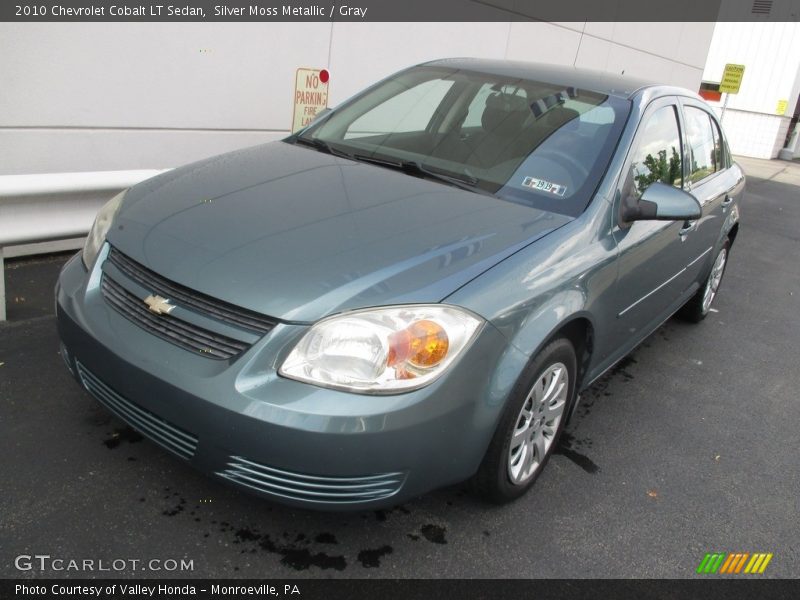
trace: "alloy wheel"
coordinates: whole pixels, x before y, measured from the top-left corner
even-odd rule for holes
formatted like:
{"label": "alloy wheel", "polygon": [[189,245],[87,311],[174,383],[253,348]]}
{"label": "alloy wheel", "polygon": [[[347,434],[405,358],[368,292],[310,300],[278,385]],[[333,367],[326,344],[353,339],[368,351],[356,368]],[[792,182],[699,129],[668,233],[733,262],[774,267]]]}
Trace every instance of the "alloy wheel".
{"label": "alloy wheel", "polygon": [[513,484],[522,485],[530,479],[541,466],[552,445],[566,406],[569,384],[567,367],[561,363],[555,363],[544,370],[529,392],[517,418],[511,437],[508,460],[508,476]]}
{"label": "alloy wheel", "polygon": [[705,287],[703,298],[702,309],[704,314],[708,312],[719,288],[726,264],[727,256],[726,248],[723,248],[718,255],[713,266]]}

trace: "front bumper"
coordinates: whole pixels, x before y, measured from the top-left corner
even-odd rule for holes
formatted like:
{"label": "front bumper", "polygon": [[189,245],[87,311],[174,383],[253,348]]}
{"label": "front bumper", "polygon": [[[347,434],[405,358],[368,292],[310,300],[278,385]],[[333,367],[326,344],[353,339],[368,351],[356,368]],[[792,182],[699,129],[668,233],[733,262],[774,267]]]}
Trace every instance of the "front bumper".
{"label": "front bumper", "polygon": [[110,307],[99,291],[100,268],[87,273],[78,255],[64,266],[57,288],[57,315],[65,362],[81,384],[102,403],[131,426],[202,471],[281,502],[305,507],[331,509],[360,509],[392,505],[430,490],[467,479],[477,470],[515,377],[502,377],[497,365],[504,355],[516,352],[493,326],[487,323],[474,343],[445,376],[425,388],[404,394],[375,397],[330,390],[278,377],[276,367],[306,329],[303,325],[280,324],[234,361],[219,361],[195,355],[147,332]]}

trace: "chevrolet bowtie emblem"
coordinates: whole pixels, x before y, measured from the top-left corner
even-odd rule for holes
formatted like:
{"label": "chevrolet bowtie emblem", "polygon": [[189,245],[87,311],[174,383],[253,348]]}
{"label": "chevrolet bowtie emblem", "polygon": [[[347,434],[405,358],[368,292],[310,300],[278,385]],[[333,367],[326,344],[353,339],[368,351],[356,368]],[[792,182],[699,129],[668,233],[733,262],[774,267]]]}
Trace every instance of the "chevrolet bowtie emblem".
{"label": "chevrolet bowtie emblem", "polygon": [[171,304],[169,299],[164,298],[157,295],[150,295],[144,299],[144,301],[150,311],[156,314],[169,314],[175,307],[175,305]]}

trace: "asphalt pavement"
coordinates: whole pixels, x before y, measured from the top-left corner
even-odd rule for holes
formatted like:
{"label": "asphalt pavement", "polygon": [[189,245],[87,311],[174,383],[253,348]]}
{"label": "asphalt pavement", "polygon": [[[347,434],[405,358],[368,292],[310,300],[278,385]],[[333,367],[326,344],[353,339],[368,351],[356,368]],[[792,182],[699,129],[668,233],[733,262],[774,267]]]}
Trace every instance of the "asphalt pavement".
{"label": "asphalt pavement", "polygon": [[778,161],[741,160],[749,176],[740,229],[714,313],[698,326],[671,319],[588,391],[557,452],[529,495],[502,508],[475,500],[462,485],[438,491],[384,512],[320,513],[281,507],[207,478],[126,427],[75,384],[59,357],[51,290],[65,255],[6,261],[10,321],[0,325],[0,577],[109,576],[98,571],[18,571],[13,564],[18,555],[49,554],[52,558],[110,560],[184,559],[192,561],[192,572],[122,570],[114,576],[466,578],[591,577],[692,577],[705,552],[769,552],[775,554],[763,577],[800,577],[800,401],[800,165]]}

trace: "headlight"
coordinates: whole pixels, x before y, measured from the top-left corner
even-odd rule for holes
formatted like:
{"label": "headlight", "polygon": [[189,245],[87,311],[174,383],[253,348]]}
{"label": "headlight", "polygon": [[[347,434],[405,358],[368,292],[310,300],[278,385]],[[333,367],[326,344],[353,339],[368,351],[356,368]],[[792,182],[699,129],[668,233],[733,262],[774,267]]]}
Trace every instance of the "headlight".
{"label": "headlight", "polygon": [[119,208],[127,190],[125,190],[114,197],[103,206],[98,212],[89,233],[84,246],[82,254],[83,262],[87,269],[91,270],[93,264],[111,226],[113,220]]}
{"label": "headlight", "polygon": [[446,305],[410,305],[355,311],[325,319],[312,326],[287,357],[279,371],[282,376],[322,386],[362,393],[387,394],[411,390],[425,386],[442,374],[448,367],[469,345],[483,321],[465,310]]}

